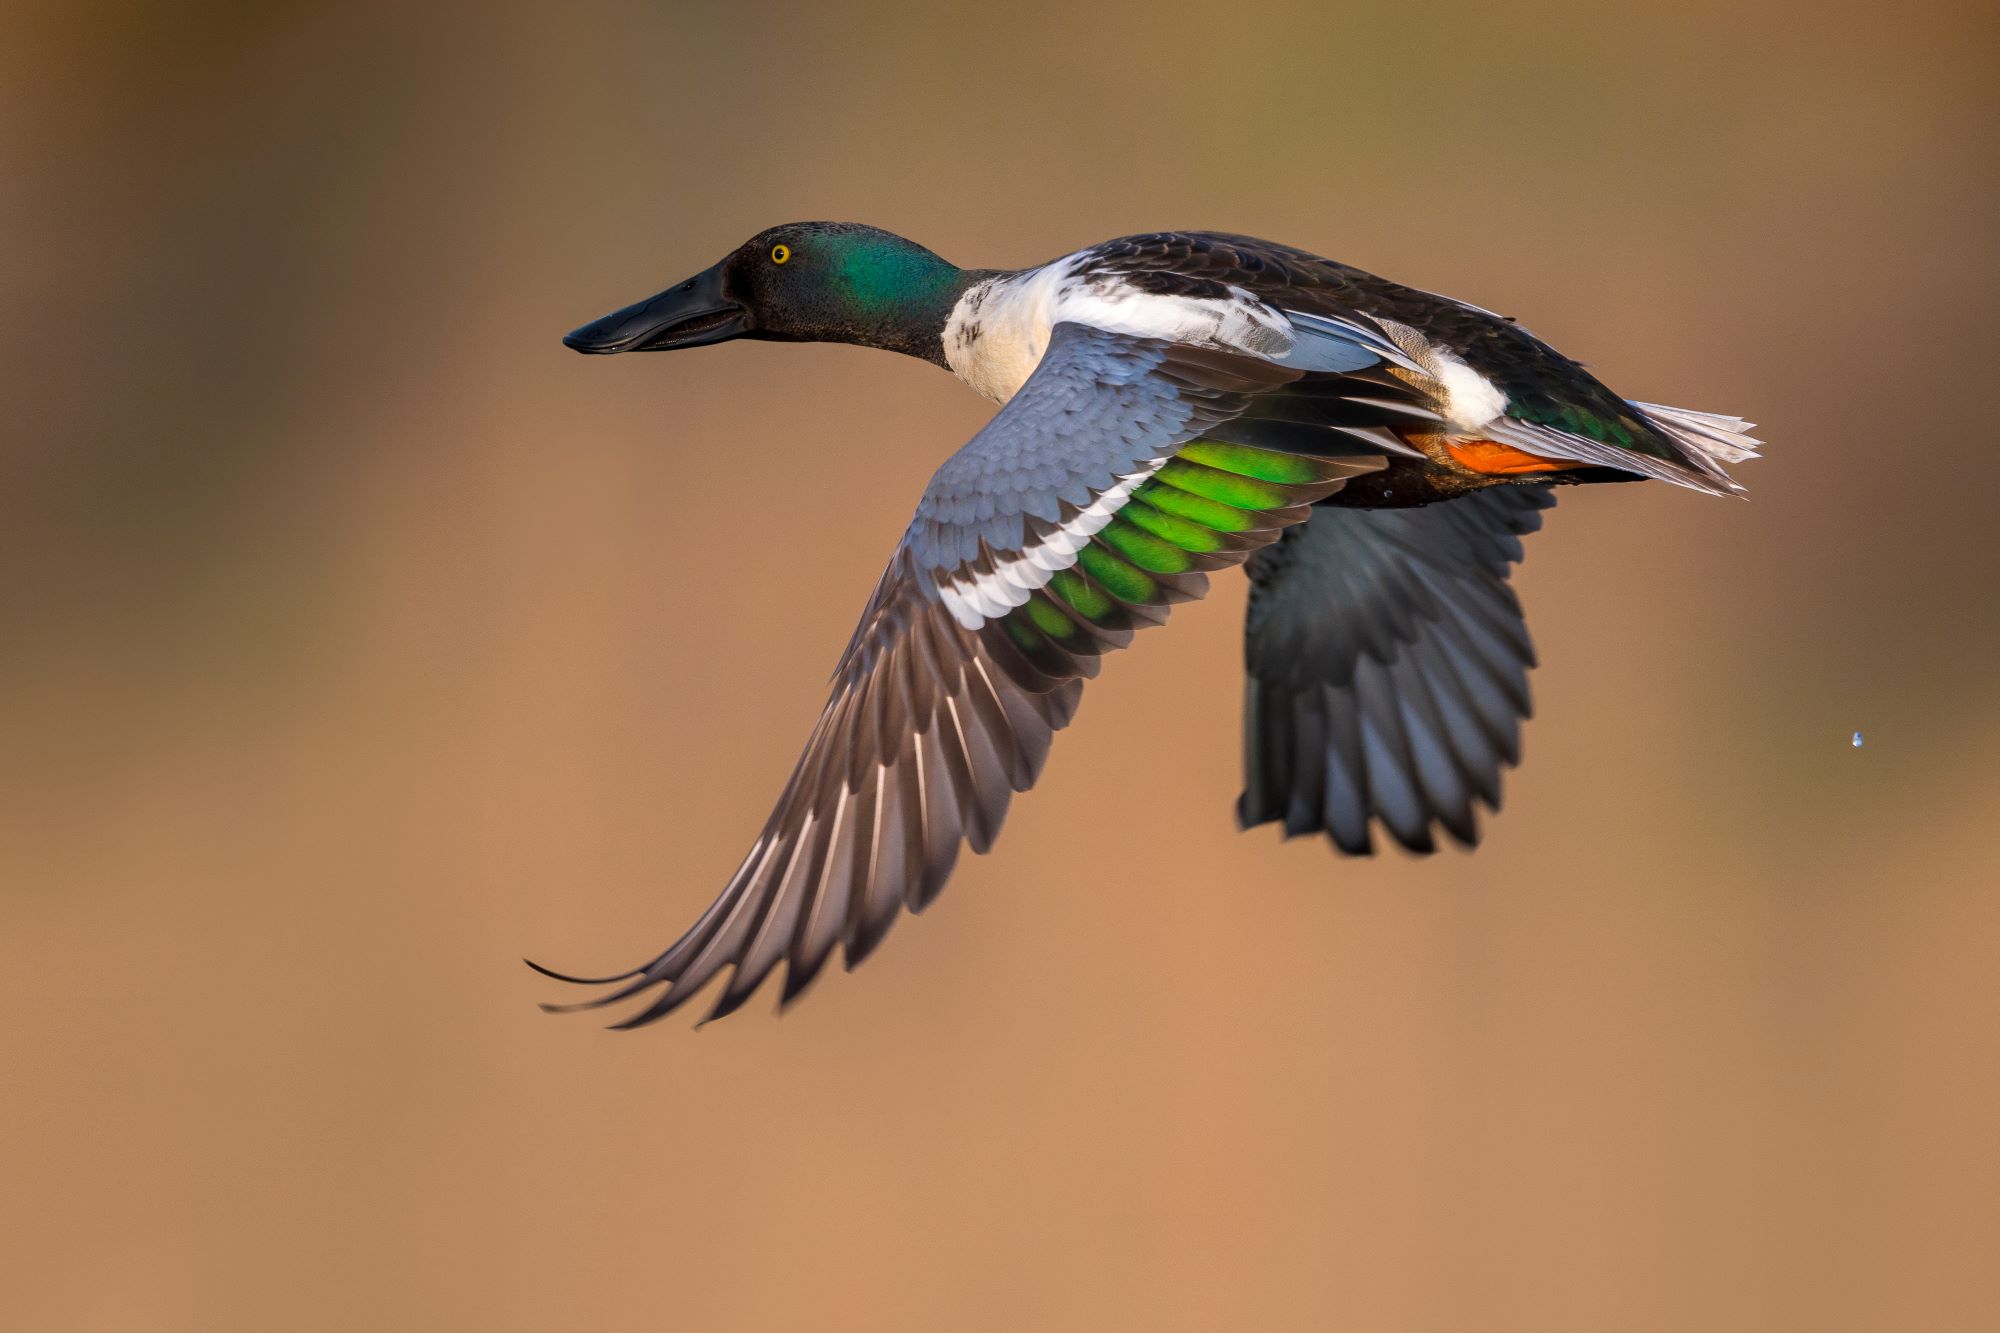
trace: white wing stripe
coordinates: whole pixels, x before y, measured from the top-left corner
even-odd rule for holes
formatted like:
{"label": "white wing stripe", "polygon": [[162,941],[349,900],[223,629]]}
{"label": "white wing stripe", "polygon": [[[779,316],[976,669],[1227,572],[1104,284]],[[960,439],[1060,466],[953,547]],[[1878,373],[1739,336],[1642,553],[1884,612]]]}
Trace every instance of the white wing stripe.
{"label": "white wing stripe", "polygon": [[1122,509],[1138,486],[1158,471],[1168,459],[1160,456],[1137,471],[1120,477],[1118,482],[1100,494],[1092,504],[1020,552],[994,558],[991,572],[958,572],[940,579],[937,590],[956,621],[967,630],[977,630],[989,619],[996,618],[1025,603],[1034,591],[1046,586],[1055,574],[1074,565],[1081,548]]}

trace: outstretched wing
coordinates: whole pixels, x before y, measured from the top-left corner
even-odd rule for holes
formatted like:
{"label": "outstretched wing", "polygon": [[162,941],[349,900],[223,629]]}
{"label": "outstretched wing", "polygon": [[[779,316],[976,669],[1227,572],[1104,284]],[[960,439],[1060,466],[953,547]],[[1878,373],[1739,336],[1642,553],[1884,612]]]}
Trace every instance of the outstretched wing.
{"label": "outstretched wing", "polygon": [[1243,827],[1282,820],[1287,836],[1323,831],[1347,854],[1372,854],[1371,821],[1378,820],[1397,842],[1413,852],[1433,851],[1435,823],[1469,847],[1478,841],[1475,801],[1498,810],[1502,769],[1519,761],[1519,723],[1531,713],[1527,674],[1536,661],[1519,603],[1507,580],[1511,564],[1522,559],[1520,536],[1537,529],[1556,496],[1546,487],[1510,484],[1422,508],[1368,510],[1325,505],[1250,560],[1251,594],[1246,624],[1245,781],[1237,812]]}
{"label": "outstretched wing", "polygon": [[1103,652],[1126,644],[1137,627],[1162,621],[1170,604],[1202,595],[1207,570],[1239,563],[1351,477],[1383,466],[1380,456],[1308,457],[1201,439],[1205,430],[1238,416],[1255,396],[1296,380],[1302,372],[1246,356],[1060,324],[1036,372],[993,420],[937,471],[835,671],[832,694],[769,821],[721,895],[682,938],[641,968],[590,984],[627,983],[574,1009],[602,1006],[662,988],[642,1011],[615,1026],[634,1027],[670,1013],[724,971],[734,969],[709,1018],[732,1012],[782,963],[788,1002],[816,977],[838,943],[850,968],[878,945],[903,909],[922,910],[944,886],[962,842],[983,853],[997,836],[1012,793],[1029,788]]}

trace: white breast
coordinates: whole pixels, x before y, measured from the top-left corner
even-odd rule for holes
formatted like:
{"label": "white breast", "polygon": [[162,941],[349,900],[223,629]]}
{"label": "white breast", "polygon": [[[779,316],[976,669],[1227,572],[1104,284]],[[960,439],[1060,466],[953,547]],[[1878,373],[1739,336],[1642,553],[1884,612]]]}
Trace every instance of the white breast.
{"label": "white breast", "polygon": [[1067,275],[1063,260],[1039,269],[992,279],[972,287],[959,300],[947,322],[942,339],[947,364],[960,379],[979,394],[999,403],[1005,403],[1029,376],[1045,350],[1049,333],[1058,319],[1059,289]]}

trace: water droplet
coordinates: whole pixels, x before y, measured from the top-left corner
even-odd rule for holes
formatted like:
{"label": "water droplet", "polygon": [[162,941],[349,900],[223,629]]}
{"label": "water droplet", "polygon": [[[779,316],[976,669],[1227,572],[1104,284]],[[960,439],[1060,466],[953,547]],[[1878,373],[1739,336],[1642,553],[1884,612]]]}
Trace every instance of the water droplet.
{"label": "water droplet", "polygon": [[1852,748],[1861,748],[1864,743],[1863,733],[1859,731],[1852,732],[1851,742]]}

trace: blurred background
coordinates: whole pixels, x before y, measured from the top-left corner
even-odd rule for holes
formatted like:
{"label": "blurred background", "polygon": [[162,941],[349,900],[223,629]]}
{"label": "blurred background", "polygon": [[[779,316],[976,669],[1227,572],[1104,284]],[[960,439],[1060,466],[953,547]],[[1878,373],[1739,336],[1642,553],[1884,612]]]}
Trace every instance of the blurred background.
{"label": "blurred background", "polygon": [[[0,49],[0,633],[0,1326],[18,1330],[763,1329],[1959,1330],[2000,1324],[2000,887],[1995,504],[1986,481],[2000,222],[1993,11],[1983,4],[1029,5],[324,5],[10,5]],[[825,678],[926,477],[989,409],[930,366],[853,349],[739,344],[687,356],[586,361],[558,346],[563,331],[697,270],[771,222],[824,216],[893,227],[966,264],[1021,266],[1129,231],[1201,225],[1266,235],[1513,314],[1632,396],[1753,417],[1771,446],[1745,505],[1648,485],[1566,494],[1518,579],[1543,658],[1525,761],[1479,853],[1345,862],[1318,844],[1236,832],[1241,579],[1110,665],[1002,842],[854,976],[832,973],[794,1013],[613,1035],[533,1008],[563,994],[517,960],[610,971],[651,955],[705,907],[759,827],[822,701]]]}

